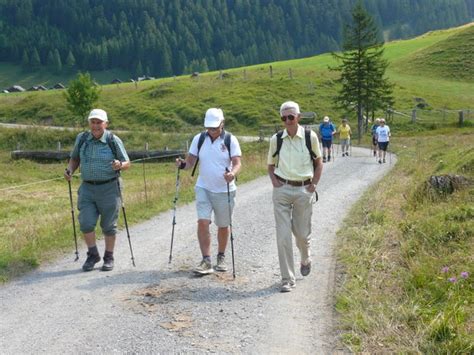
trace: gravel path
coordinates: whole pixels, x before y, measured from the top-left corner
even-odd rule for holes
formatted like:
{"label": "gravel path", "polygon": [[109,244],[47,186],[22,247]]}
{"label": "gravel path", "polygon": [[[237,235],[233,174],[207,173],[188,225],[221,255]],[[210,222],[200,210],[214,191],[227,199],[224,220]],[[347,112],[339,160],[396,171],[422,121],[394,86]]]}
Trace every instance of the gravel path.
{"label": "gravel path", "polygon": [[[366,149],[353,148],[353,157],[337,157],[336,161],[324,165],[323,175],[318,188],[319,200],[314,207],[312,244],[313,266],[311,274],[305,278],[298,276],[296,290],[286,294],[279,293],[279,272],[271,195],[272,189],[268,177],[262,177],[239,187],[234,218],[234,241],[237,279],[232,281],[232,272],[211,275],[199,278],[192,276],[190,271],[200,259],[195,232],[195,215],[194,204],[178,207],[172,264],[168,264],[172,212],[168,211],[130,229],[137,267],[132,267],[125,233],[121,232],[116,251],[116,269],[108,273],[97,270],[87,273],[80,271],[85,252],[82,247],[80,263],[73,263],[73,253],[22,278],[0,287],[0,354],[58,353],[203,353],[208,352],[258,354],[291,353],[307,354],[332,353],[335,345],[333,322],[334,249],[336,232],[350,207],[372,183],[382,178],[395,162],[379,165]],[[217,247],[213,237],[213,251]],[[227,259],[230,259],[230,242]]]}

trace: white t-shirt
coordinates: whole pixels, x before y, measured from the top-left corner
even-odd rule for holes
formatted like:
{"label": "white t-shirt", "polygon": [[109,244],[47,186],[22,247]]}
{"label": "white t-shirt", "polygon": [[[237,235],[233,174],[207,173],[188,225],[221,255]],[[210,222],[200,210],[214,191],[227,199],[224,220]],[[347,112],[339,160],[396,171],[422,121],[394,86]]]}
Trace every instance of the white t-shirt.
{"label": "white t-shirt", "polygon": [[386,126],[381,126],[377,127],[376,131],[377,139],[378,142],[387,142],[389,141],[390,129],[388,125],[384,125]]}
{"label": "white t-shirt", "polygon": [[[207,134],[199,152],[199,174],[196,185],[209,191],[218,193],[227,192],[227,183],[223,176],[226,168],[232,169],[232,164],[226,147],[224,141],[224,134],[221,134],[213,143]],[[232,134],[230,147],[231,149],[231,157],[241,156],[241,151],[240,146],[236,137]],[[198,157],[198,144],[200,133],[193,138],[189,151],[188,153]],[[236,189],[235,178],[229,185],[229,191],[235,191]]]}

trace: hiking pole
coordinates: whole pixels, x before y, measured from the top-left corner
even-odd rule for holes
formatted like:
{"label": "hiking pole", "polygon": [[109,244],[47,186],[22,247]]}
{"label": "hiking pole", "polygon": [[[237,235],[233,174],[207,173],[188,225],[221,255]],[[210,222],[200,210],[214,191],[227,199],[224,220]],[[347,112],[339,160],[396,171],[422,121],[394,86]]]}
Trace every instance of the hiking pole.
{"label": "hiking pole", "polygon": [[169,263],[171,263],[172,259],[172,253],[174,237],[174,234],[176,222],[176,205],[178,200],[179,194],[180,181],[179,178],[180,170],[181,170],[178,166],[177,170],[176,183],[176,187],[175,196],[173,202],[174,205],[173,208],[172,231],[171,238],[171,242],[169,259]]}
{"label": "hiking pole", "polygon": [[127,221],[125,207],[124,205],[122,193],[120,185],[120,172],[118,169],[116,172],[117,189],[118,188],[119,195],[121,202],[121,206],[123,214],[127,235],[128,240],[131,254],[132,265],[135,267],[135,261],[134,257],[133,252],[130,235]]}
{"label": "hiking pole", "polygon": [[77,235],[76,231],[75,218],[73,202],[72,197],[72,193],[71,184],[70,180],[68,180],[69,194],[71,210],[72,220],[73,229],[75,246],[75,251],[76,257],[74,261],[78,261],[79,257],[77,239]]}
{"label": "hiking pole", "polygon": [[[230,198],[229,182],[227,182],[227,192],[228,202],[229,218],[229,222],[231,246],[232,263],[233,271],[233,279],[235,280],[236,275],[235,273],[235,269],[234,250],[233,238],[232,221],[232,216]],[[226,172],[229,172],[229,170],[226,166]]]}

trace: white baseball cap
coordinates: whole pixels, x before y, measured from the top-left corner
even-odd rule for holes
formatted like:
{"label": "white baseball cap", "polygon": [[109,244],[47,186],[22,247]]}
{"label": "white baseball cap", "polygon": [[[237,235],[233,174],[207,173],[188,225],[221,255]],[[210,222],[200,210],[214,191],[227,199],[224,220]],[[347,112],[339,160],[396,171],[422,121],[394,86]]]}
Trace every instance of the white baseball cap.
{"label": "white baseball cap", "polygon": [[328,116],[326,116],[323,118],[323,122],[329,122],[330,120]]}
{"label": "white baseball cap", "polygon": [[107,114],[104,110],[100,109],[94,109],[89,113],[88,120],[95,119],[93,118],[98,119],[104,122],[108,122],[108,119]]}
{"label": "white baseball cap", "polygon": [[224,117],[223,112],[221,109],[217,108],[211,108],[206,111],[204,123],[204,127],[209,128],[214,128],[219,127],[220,124],[224,121]]}
{"label": "white baseball cap", "polygon": [[300,113],[300,109],[298,104],[295,102],[291,101],[287,101],[282,104],[280,108],[280,116],[283,116],[283,113],[289,113],[298,114]]}

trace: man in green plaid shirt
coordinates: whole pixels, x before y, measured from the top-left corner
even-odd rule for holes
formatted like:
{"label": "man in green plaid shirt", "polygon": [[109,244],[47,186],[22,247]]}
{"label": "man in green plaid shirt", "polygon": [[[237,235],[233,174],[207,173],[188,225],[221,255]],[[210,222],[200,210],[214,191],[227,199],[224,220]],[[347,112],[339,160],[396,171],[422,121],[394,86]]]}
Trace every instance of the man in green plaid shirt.
{"label": "man in green plaid shirt", "polygon": [[96,243],[95,229],[99,216],[101,217],[100,225],[105,238],[105,249],[102,270],[109,271],[113,269],[114,263],[113,254],[117,229],[117,222],[121,205],[120,194],[118,187],[119,171],[129,169],[130,161],[121,139],[107,130],[108,120],[107,113],[101,109],[93,109],[88,116],[90,131],[80,133],[76,138],[75,145],[71,154],[68,166],[64,175],[69,182],[73,173],[80,165],[82,183],[78,191],[79,224],[88,248],[87,259],[82,267],[84,271],[92,271],[95,264],[101,260]]}

